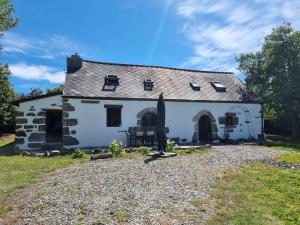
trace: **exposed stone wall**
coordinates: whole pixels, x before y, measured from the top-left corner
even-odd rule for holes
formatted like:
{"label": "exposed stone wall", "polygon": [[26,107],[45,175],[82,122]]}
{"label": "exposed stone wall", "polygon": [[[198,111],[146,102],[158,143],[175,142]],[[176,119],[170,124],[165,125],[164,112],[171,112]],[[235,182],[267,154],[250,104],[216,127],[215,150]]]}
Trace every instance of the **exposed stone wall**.
{"label": "exposed stone wall", "polygon": [[138,111],[137,118],[137,127],[141,127],[141,123],[143,116],[147,113],[155,113],[153,114],[157,115],[157,108],[153,107],[148,107],[144,109],[139,112]]}
{"label": "exposed stone wall", "polygon": [[44,111],[40,111],[36,113],[32,113],[35,111],[40,110],[42,109],[36,109],[34,105],[32,106],[31,106],[29,110],[31,112],[18,111],[16,115],[16,143],[18,148],[20,144],[25,144],[26,141],[28,149],[33,148],[40,148],[43,143],[45,143],[45,127],[46,119],[45,117],[46,115]]}
{"label": "exposed stone wall", "polygon": [[217,135],[218,129],[216,123],[216,121],[214,117],[210,111],[206,110],[203,110],[199,112],[192,118],[192,120],[194,124],[194,131],[192,139],[193,142],[196,143],[199,141],[199,121],[202,116],[205,115],[209,117],[211,121],[212,139],[213,141],[218,139]]}
{"label": "exposed stone wall", "polygon": [[79,143],[78,139],[72,135],[76,134],[76,125],[78,125],[78,119],[73,117],[76,115],[74,114],[75,110],[75,108],[69,101],[69,99],[65,98],[63,100],[63,145],[67,147],[67,146],[71,146],[78,145]]}
{"label": "exposed stone wall", "polygon": [[57,95],[59,96],[54,96],[46,98],[25,102],[21,103],[16,114],[16,148],[23,150],[29,150],[40,149],[45,144],[46,140],[46,109],[62,109],[61,96]]}

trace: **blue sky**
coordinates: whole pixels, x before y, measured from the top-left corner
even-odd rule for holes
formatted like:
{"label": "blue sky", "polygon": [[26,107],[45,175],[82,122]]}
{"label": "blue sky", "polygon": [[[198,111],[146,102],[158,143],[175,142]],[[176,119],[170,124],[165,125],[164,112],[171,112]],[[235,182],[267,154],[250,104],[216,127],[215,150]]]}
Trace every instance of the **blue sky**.
{"label": "blue sky", "polygon": [[234,58],[237,54],[257,51],[261,46],[264,36],[270,33],[273,27],[281,25],[285,22],[291,22],[295,29],[300,30],[300,0],[258,0],[246,1],[220,0],[216,1],[210,0],[112,0],[107,1],[103,0],[14,0],[15,16],[20,19],[19,25],[5,34],[0,43],[4,46],[0,60],[9,64],[12,73],[11,80],[17,92],[22,93],[28,93],[31,88],[39,87],[44,90],[49,87],[55,87],[64,80],[66,56],[76,52],[86,59],[101,61],[140,64],[157,65],[219,71],[233,71],[242,79],[242,75],[237,72]]}

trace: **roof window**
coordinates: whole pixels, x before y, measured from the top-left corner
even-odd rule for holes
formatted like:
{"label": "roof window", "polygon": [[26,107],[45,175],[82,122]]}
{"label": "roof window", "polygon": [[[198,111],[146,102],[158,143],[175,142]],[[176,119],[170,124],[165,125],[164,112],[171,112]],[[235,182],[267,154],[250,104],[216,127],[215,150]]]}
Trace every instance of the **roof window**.
{"label": "roof window", "polygon": [[200,91],[200,85],[194,82],[190,82],[190,84],[191,88],[195,91]]}
{"label": "roof window", "polygon": [[226,91],[226,87],[220,82],[216,81],[212,82],[211,83],[211,84],[215,89],[217,92],[225,92]]}
{"label": "roof window", "polygon": [[107,75],[105,78],[105,85],[114,85],[118,86],[119,84],[119,80],[118,76],[114,75]]}
{"label": "roof window", "polygon": [[154,81],[153,83],[152,79],[148,78],[145,78],[144,81],[144,90],[147,91],[152,91],[154,85]]}
{"label": "roof window", "polygon": [[107,75],[105,78],[104,85],[102,89],[104,91],[115,91],[117,86],[119,86],[119,80],[118,76],[114,75]]}

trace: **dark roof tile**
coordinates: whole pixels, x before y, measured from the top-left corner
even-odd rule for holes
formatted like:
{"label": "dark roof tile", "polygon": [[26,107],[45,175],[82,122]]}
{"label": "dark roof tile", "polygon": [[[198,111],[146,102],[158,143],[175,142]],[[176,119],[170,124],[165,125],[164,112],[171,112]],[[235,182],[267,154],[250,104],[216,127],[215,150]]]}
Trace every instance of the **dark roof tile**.
{"label": "dark roof tile", "polygon": [[[67,73],[64,89],[64,96],[81,97],[115,98],[150,99],[157,99],[162,91],[165,99],[174,100],[224,101],[242,101],[242,96],[238,89],[243,86],[242,82],[232,73],[224,72],[214,72],[162,67],[138,65],[120,64],[97,62],[83,60],[83,64],[81,68],[74,73]],[[106,75],[116,75],[120,78],[119,83],[115,91],[103,91],[104,79]],[[154,86],[152,91],[145,91],[143,82],[145,77],[153,79]],[[211,84],[212,81],[220,81],[226,88],[226,92],[217,92]],[[194,91],[190,85],[191,81],[198,83],[201,87],[201,91]]]}

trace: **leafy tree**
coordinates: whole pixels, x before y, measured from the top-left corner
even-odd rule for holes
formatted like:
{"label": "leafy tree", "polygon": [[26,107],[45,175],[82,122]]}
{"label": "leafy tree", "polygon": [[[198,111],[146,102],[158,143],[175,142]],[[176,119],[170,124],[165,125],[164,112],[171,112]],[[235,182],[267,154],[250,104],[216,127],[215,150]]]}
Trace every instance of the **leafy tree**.
{"label": "leafy tree", "polygon": [[[0,136],[4,132],[8,131],[14,124],[14,116],[15,108],[10,102],[15,99],[15,93],[10,82],[9,77],[10,73],[9,70],[8,65],[4,64],[0,62]],[[4,32],[16,26],[19,21],[11,16],[14,12],[13,6],[11,0],[0,0],[0,38],[3,36]],[[1,45],[0,48],[1,51]]]}
{"label": "leafy tree", "polygon": [[7,65],[1,65],[0,68],[0,135],[5,132],[11,131],[12,130],[14,126],[14,122],[15,108],[12,104],[11,101],[15,99],[15,93],[9,80],[9,70]]}
{"label": "leafy tree", "polygon": [[300,32],[294,30],[291,25],[288,23],[272,30],[271,34],[266,36],[261,51],[249,54],[242,54],[236,59],[239,63],[239,70],[245,74],[246,78],[245,80],[247,88],[255,94],[263,99],[264,103],[264,109],[265,117],[275,123],[281,122],[285,122],[285,126],[291,131],[293,137],[299,136],[300,112]]}
{"label": "leafy tree", "polygon": [[59,86],[52,88],[48,88],[47,90],[47,94],[51,94],[62,93],[63,92],[63,88],[64,88],[63,84],[60,84]]}
{"label": "leafy tree", "polygon": [[28,96],[33,97],[39,96],[43,94],[43,91],[39,88],[32,88],[30,94],[29,92]]}

